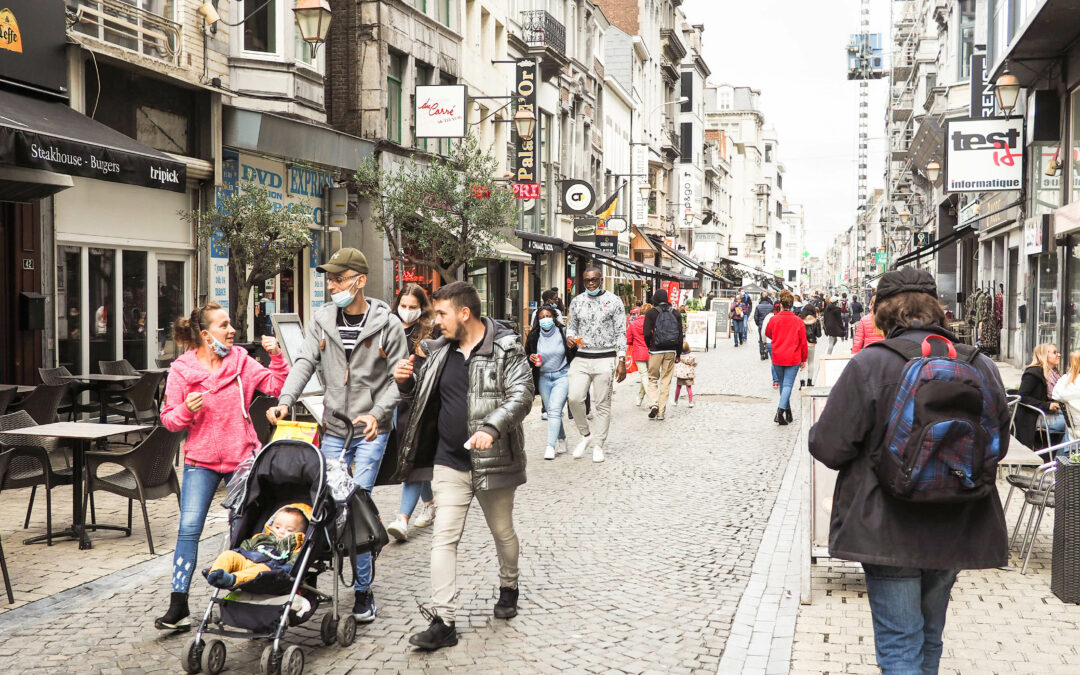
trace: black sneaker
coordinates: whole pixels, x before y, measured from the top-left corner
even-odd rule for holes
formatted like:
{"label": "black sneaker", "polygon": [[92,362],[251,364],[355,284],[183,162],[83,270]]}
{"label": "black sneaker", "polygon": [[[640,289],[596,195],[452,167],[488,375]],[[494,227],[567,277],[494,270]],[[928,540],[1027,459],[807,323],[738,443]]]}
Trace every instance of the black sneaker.
{"label": "black sneaker", "polygon": [[508,619],[517,616],[517,604],[519,593],[517,588],[500,587],[500,594],[499,599],[494,607],[494,617],[502,619]]}
{"label": "black sneaker", "polygon": [[651,406],[649,411],[648,416],[651,419],[655,419],[658,414],[658,406]]}
{"label": "black sneaker", "polygon": [[353,612],[354,617],[358,623],[370,623],[376,618],[377,610],[372,591],[356,591]]}
{"label": "black sneaker", "polygon": [[191,626],[190,614],[188,604],[188,593],[173,592],[171,595],[169,608],[165,615],[155,620],[154,624],[156,629],[163,630],[189,630]]}
{"label": "black sneaker", "polygon": [[430,626],[425,630],[409,637],[409,643],[421,649],[428,650],[436,650],[444,647],[453,646],[459,643],[454,621],[447,625],[436,612],[421,607],[421,612],[424,617],[430,620]]}

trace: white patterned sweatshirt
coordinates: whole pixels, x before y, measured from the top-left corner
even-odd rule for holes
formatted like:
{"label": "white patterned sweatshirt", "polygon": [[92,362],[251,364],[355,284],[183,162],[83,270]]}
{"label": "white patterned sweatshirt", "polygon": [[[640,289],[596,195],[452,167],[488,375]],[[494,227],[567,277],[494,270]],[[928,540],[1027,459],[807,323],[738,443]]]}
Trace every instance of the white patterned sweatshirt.
{"label": "white patterned sweatshirt", "polygon": [[626,349],[626,317],[624,305],[619,297],[606,290],[594,297],[585,292],[572,299],[569,308],[569,317],[566,333],[568,338],[581,339],[580,354],[615,352],[620,359],[624,356]]}

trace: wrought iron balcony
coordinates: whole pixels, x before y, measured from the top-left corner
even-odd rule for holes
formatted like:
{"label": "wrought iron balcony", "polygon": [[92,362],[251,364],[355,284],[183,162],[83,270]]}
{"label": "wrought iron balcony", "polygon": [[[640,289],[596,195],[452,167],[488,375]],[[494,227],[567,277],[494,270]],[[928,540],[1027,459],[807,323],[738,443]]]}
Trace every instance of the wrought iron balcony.
{"label": "wrought iron balcony", "polygon": [[69,30],[150,58],[174,65],[178,65],[182,47],[182,25],[168,18],[174,14],[174,0],[65,0],[69,11],[74,14],[75,20]]}
{"label": "wrought iron balcony", "polygon": [[522,12],[522,28],[524,35],[524,40],[530,48],[538,47],[553,50],[564,55],[566,50],[566,31],[564,26],[545,10],[530,10]]}

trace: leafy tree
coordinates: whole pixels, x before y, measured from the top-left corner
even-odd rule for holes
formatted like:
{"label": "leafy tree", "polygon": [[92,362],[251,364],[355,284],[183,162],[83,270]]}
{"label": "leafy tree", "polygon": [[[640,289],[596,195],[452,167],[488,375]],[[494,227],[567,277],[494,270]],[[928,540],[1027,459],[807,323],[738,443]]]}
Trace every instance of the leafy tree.
{"label": "leafy tree", "polygon": [[455,282],[458,269],[472,260],[492,256],[495,242],[501,238],[500,231],[513,224],[516,213],[515,200],[510,190],[494,187],[495,157],[481,150],[476,138],[470,134],[456,143],[450,158],[434,157],[428,166],[410,160],[391,170],[381,169],[374,157],[365,162],[355,175],[359,195],[371,204],[371,221],[389,244],[393,257],[428,266],[438,271],[444,282]]}
{"label": "leafy tree", "polygon": [[181,217],[196,225],[199,242],[210,242],[216,232],[219,237],[219,245],[228,250],[231,276],[236,290],[236,307],[232,308],[231,317],[242,340],[246,340],[248,301],[252,288],[295,266],[297,254],[311,243],[308,225],[311,219],[299,204],[289,204],[283,208],[270,200],[266,190],[259,186],[244,186],[222,193],[221,200],[209,209],[180,212]]}

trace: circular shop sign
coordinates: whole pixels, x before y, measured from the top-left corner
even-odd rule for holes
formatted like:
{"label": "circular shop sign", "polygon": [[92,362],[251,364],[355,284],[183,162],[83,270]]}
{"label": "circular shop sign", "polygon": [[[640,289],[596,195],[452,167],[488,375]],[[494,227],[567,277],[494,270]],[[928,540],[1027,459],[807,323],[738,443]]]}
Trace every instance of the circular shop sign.
{"label": "circular shop sign", "polygon": [[579,180],[563,180],[562,190],[563,212],[570,214],[584,214],[593,206],[595,199],[595,192],[589,183]]}

